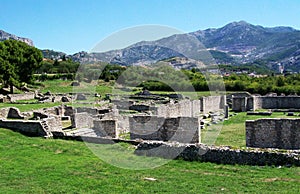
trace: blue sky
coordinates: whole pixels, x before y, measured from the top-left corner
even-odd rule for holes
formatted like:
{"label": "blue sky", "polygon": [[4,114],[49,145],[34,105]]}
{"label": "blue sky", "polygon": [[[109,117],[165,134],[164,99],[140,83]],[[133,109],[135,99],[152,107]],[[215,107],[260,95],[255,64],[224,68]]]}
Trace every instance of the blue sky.
{"label": "blue sky", "polygon": [[178,29],[181,31],[188,32],[210,28],[220,27],[230,22],[244,20],[250,23],[269,27],[276,26],[290,26],[300,30],[300,0],[0,0],[0,29],[13,34],[24,37],[28,37],[34,41],[35,46],[42,49],[47,48],[65,52],[69,54],[84,50],[88,51],[94,47],[100,41],[114,33],[125,28],[142,25],[149,24],[163,25]]}

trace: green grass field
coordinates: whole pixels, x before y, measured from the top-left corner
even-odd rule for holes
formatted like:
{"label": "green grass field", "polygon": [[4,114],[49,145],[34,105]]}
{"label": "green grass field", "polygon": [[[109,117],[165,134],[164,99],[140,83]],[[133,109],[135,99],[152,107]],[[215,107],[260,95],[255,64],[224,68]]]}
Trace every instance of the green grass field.
{"label": "green grass field", "polygon": [[[300,167],[279,167],[265,166],[223,165],[210,163],[192,162],[180,160],[165,161],[164,159],[139,156],[133,154],[134,148],[130,145],[122,143],[113,145],[104,145],[86,144],[82,142],[27,137],[10,130],[0,128],[0,193],[244,193],[248,192],[255,193],[300,193]],[[244,113],[239,113],[224,121],[222,129],[216,141],[216,145],[227,145],[240,148],[245,146],[245,121],[263,117],[261,116],[248,116]],[[74,91],[70,81],[55,80],[45,82],[41,92],[51,91],[53,93],[68,93]],[[26,111],[59,105],[61,103],[19,104],[1,103],[0,108],[13,106],[18,108],[22,111]],[[166,164],[145,170],[131,170],[117,167],[110,164],[136,168],[145,162],[151,166],[159,162]],[[95,87],[95,91],[102,95],[111,92],[111,86],[105,82]],[[78,90],[92,92],[91,85],[82,85]],[[269,117],[283,118],[287,116],[282,113],[274,113]],[[207,92],[201,92],[197,95],[207,95]],[[97,157],[94,153],[100,154],[101,159]],[[154,181],[146,180],[153,177]],[[71,123],[63,123],[67,126]]]}
{"label": "green grass field", "polygon": [[[0,189],[1,193],[242,193],[246,192],[257,193],[299,193],[300,177],[300,167],[266,167],[231,165],[221,165],[209,163],[191,162],[179,160],[174,160],[162,166],[153,169],[143,170],[128,170],[116,167],[104,162],[94,155],[83,142],[35,138],[26,137],[20,134],[4,129],[0,129]],[[115,150],[120,159],[126,157],[135,161],[137,156]],[[106,155],[111,149],[106,145],[99,145],[104,150]],[[154,181],[146,180],[145,178],[152,178],[157,179]]]}

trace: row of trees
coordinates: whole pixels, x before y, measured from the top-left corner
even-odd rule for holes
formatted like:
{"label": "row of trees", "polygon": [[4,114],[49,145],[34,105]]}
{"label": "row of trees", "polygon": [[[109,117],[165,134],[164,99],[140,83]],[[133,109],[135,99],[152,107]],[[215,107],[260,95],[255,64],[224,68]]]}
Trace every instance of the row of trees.
{"label": "row of trees", "polygon": [[[251,93],[265,94],[269,92],[275,92],[279,94],[283,93],[288,94],[300,93],[300,74],[296,74],[284,76],[250,77],[246,75],[239,75],[233,74],[229,76],[222,77],[211,74],[204,74],[197,70],[182,70],[178,71],[167,65],[160,63],[150,67],[143,67],[139,66],[125,67],[103,63],[84,65],[81,66],[69,59],[65,59],[61,61],[49,61],[43,62],[43,57],[41,51],[22,42],[14,40],[7,40],[0,43],[0,88],[9,87],[12,94],[13,92],[13,86],[19,88],[26,83],[32,83],[34,80],[34,73],[53,73],[53,78],[62,78],[60,77],[74,78],[81,80],[89,81],[101,79],[107,81],[115,80],[118,83],[127,86],[138,86],[143,87],[149,90],[166,91],[190,91],[194,90],[199,91],[217,90],[240,91],[248,91]],[[39,79],[48,79],[48,77],[41,74]]]}

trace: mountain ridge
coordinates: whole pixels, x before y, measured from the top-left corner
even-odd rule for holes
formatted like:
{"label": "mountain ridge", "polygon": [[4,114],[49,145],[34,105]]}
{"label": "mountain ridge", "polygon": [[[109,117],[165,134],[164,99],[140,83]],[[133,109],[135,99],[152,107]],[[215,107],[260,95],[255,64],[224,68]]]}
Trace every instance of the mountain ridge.
{"label": "mountain ridge", "polygon": [[[228,64],[235,65],[249,63],[254,63],[257,61],[262,61],[271,69],[276,69],[279,65],[283,65],[292,70],[300,71],[300,31],[290,27],[281,26],[273,27],[265,27],[258,25],[253,25],[244,21],[230,23],[220,28],[211,28],[183,34],[177,34],[154,41],[143,41],[132,45],[123,49],[115,50],[102,53],[86,53],[80,56],[77,54],[71,56],[74,60],[85,63],[96,62],[99,60],[124,65],[135,65],[153,63],[168,58],[185,56],[186,50],[189,50],[188,57],[197,55],[197,53],[192,54],[194,46],[181,44],[187,42],[188,36],[192,36],[198,39],[200,44],[195,47],[201,50],[205,50],[210,53],[204,55],[212,55],[213,60],[208,61],[220,64]],[[158,52],[163,52],[156,54],[159,58],[153,58],[153,48],[156,47]],[[195,40],[188,43],[195,43]],[[176,52],[167,51],[170,49]],[[176,67],[181,67],[177,63]]]}
{"label": "mountain ridge", "polygon": [[0,41],[2,41],[10,39],[16,40],[24,42],[29,45],[32,46],[34,46],[33,41],[31,39],[27,38],[20,37],[13,34],[11,34],[2,30],[0,30]]}
{"label": "mountain ridge", "polygon": [[[142,41],[134,44],[122,49],[115,50],[99,53],[89,53],[82,51],[69,55],[65,53],[47,49],[41,50],[46,58],[55,59],[59,59],[64,56],[72,59],[77,62],[83,63],[92,63],[101,61],[123,65],[127,66],[132,65],[142,65],[154,63],[160,61],[167,61],[173,57],[186,58],[177,62],[172,61],[172,66],[178,68],[192,68],[196,66],[195,59],[206,64],[228,64],[232,65],[251,64],[262,64],[273,70],[278,68],[278,66],[283,66],[288,70],[300,72],[300,31],[293,28],[284,26],[270,27],[265,27],[248,23],[243,21],[229,23],[219,28],[210,28],[182,34],[177,34],[154,41]],[[0,31],[0,39],[2,35],[4,31]],[[12,37],[23,38],[8,34]],[[188,58],[192,59],[187,62]],[[183,60],[185,63],[180,64]]]}

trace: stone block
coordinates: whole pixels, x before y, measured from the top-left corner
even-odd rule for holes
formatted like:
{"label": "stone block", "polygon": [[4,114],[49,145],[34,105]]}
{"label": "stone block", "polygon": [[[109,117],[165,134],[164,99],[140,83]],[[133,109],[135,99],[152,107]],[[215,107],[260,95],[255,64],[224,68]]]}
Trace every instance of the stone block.
{"label": "stone block", "polygon": [[10,108],[8,113],[7,118],[20,119],[24,119],[24,117],[21,113],[18,108],[13,107],[11,108]]}

